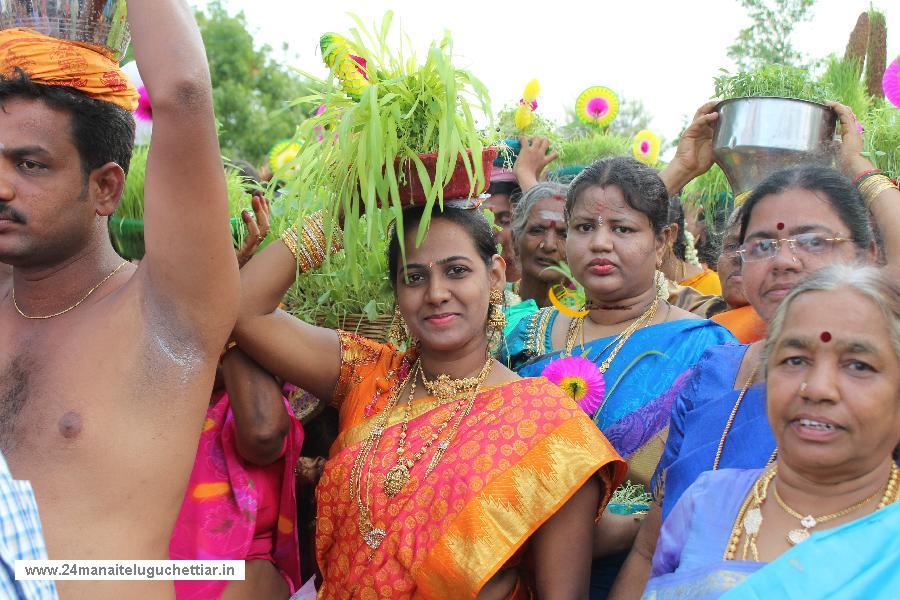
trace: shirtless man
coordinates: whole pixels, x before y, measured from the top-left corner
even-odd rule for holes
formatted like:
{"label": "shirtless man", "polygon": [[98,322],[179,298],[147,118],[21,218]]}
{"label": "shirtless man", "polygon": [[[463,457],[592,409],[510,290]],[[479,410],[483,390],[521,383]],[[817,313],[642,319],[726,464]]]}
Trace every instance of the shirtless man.
{"label": "shirtless man", "polygon": [[[211,86],[203,45],[191,11],[183,0],[128,0],[128,15],[135,52],[154,109],[154,130],[146,177],[145,210],[146,256],[137,268],[118,257],[108,241],[107,220],[119,203],[125,176],[121,165],[130,159],[133,120],[122,109],[73,91],[12,81],[0,82],[0,261],[13,266],[12,280],[0,283],[0,447],[16,479],[30,480],[36,493],[50,559],[167,559],[169,539],[186,488],[210,394],[216,363],[236,318],[240,282],[228,224],[225,186],[213,113]],[[63,598],[173,598],[172,582],[61,581],[57,587]]]}

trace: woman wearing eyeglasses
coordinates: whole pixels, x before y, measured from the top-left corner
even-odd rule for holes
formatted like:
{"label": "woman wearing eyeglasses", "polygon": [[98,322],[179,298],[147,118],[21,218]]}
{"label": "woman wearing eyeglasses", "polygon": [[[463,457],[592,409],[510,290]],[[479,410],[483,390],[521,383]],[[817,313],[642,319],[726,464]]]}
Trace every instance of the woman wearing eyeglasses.
{"label": "woman wearing eyeglasses", "polygon": [[[884,258],[889,265],[900,264],[900,190],[862,155],[863,144],[854,115],[845,105],[831,103],[842,123],[842,142],[839,158],[842,174],[824,167],[798,166],[775,173],[759,185],[740,210],[740,233],[743,288],[751,305],[764,320],[770,320],[783,299],[801,280],[824,266],[837,263],[877,263],[878,255],[869,212],[874,218],[882,235]],[[662,523],[683,492],[704,472],[724,468],[762,468],[776,459],[775,442],[765,416],[765,374],[758,369],[763,341],[748,345],[728,345],[711,348],[670,390],[675,396],[666,447],[651,484],[656,501],[642,525],[634,546],[613,590],[613,599],[638,597],[649,576],[651,560]]]}

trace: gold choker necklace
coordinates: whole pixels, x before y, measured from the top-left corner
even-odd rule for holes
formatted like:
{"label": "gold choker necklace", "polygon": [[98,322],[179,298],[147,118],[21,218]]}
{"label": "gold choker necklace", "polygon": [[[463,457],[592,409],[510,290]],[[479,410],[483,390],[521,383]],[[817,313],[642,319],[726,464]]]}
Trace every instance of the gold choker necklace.
{"label": "gold choker necklace", "polygon": [[[444,404],[463,395],[467,394],[478,387],[483,384],[485,367],[478,375],[473,377],[456,379],[452,378],[446,374],[441,374],[432,381],[427,380],[424,371],[420,368],[421,379],[427,392],[436,399],[438,404]],[[488,358],[486,365],[492,363],[492,359]]]}
{"label": "gold choker necklace", "polygon": [[34,320],[43,320],[57,317],[67,313],[75,309],[85,301],[98,289],[121,270],[129,261],[124,261],[119,265],[102,280],[92,288],[79,300],[74,304],[67,308],[58,312],[44,316],[31,316],[24,313],[17,303],[15,295],[15,289],[12,290],[12,300],[15,308],[19,315],[27,319]]}

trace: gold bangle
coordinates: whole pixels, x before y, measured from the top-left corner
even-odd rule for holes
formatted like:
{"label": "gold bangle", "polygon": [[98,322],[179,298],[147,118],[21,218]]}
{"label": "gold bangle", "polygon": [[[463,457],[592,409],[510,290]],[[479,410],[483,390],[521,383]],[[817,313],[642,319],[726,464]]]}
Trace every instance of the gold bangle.
{"label": "gold bangle", "polygon": [[280,238],[296,260],[298,259],[297,252],[297,238],[296,234],[292,228],[288,228],[281,234]]}
{"label": "gold bangle", "polygon": [[[319,267],[325,261],[329,249],[326,242],[325,229],[323,222],[323,210],[315,213],[304,218],[302,227],[294,226],[284,231],[281,236],[281,240],[288,248],[299,265],[300,272],[306,272]],[[330,249],[331,253],[337,252],[343,248],[343,236],[339,227],[334,227],[332,242]]]}
{"label": "gold bangle", "polygon": [[866,206],[871,210],[873,204],[877,197],[883,192],[889,189],[893,189],[897,190],[898,188],[891,179],[886,176],[879,174],[874,174],[865,178],[859,183],[858,188]]}

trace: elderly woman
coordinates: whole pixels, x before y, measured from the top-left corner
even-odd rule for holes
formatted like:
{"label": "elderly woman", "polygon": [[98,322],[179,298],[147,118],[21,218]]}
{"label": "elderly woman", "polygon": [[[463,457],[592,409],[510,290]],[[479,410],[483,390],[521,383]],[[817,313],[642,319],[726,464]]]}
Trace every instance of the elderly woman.
{"label": "elderly woman", "polygon": [[549,292],[551,287],[562,282],[564,276],[556,269],[566,258],[565,250],[566,226],[564,214],[566,187],[556,183],[544,182],[535,184],[524,193],[516,205],[512,225],[512,235],[521,270],[521,278],[517,292],[523,301],[532,300],[540,307],[550,306]]}
{"label": "elderly woman", "polygon": [[[741,209],[740,228],[743,288],[751,305],[763,320],[770,320],[789,290],[818,269],[837,263],[874,263],[877,254],[869,211],[875,218],[882,233],[888,264],[895,264],[900,256],[900,191],[879,179],[876,188],[865,186],[859,192],[848,177],[874,171],[872,164],[861,155],[862,141],[849,108],[832,103],[842,122],[841,168],[846,176],[825,167],[801,166],[777,172],[759,185]],[[775,459],[775,443],[765,415],[764,373],[757,367],[763,344],[759,342],[749,345],[712,347],[694,368],[684,374],[669,392],[675,399],[666,447],[654,477],[653,489],[655,500],[613,594],[616,599],[633,598],[646,582],[661,523],[683,493],[703,472],[727,467],[760,468]]]}
{"label": "elderly woman", "polygon": [[[789,550],[834,529],[847,531],[856,520],[881,521],[877,512],[900,499],[899,471],[892,455],[900,440],[900,292],[892,277],[877,268],[838,266],[826,268],[793,289],[781,304],[772,320],[762,362],[766,374],[767,416],[779,450],[778,461],[766,468],[728,469],[704,473],[681,497],[663,525],[645,598],[673,597],[688,588],[692,598],[713,598]],[[846,596],[848,588],[825,590],[837,580],[854,586],[865,573],[834,559],[799,565],[807,581],[818,581],[824,594],[804,587],[806,597]],[[895,530],[873,527],[874,538],[852,549],[866,557],[866,568],[895,563]],[[881,590],[896,589],[889,581],[880,581]],[[892,577],[896,586],[898,569],[894,568]]]}
{"label": "elderly woman", "polygon": [[[548,369],[564,368],[573,361],[556,363],[559,358],[577,357],[583,369],[586,362],[593,379],[603,379],[606,388],[591,391],[603,400],[591,411],[594,422],[629,464],[630,479],[646,485],[663,449],[672,398],[663,394],[679,374],[697,361],[706,348],[734,339],[724,328],[668,304],[665,277],[658,270],[673,233],[668,226],[668,190],[655,170],[632,158],[613,158],[595,162],[574,179],[568,191],[566,206],[567,228],[566,251],[573,276],[584,288],[588,303],[584,313],[565,314],[555,307],[545,308],[521,321],[506,341],[512,363],[522,377],[540,376]],[[598,593],[611,582],[634,538],[638,525],[632,516],[608,515],[598,535],[594,556],[614,555],[595,565],[591,588]]]}

